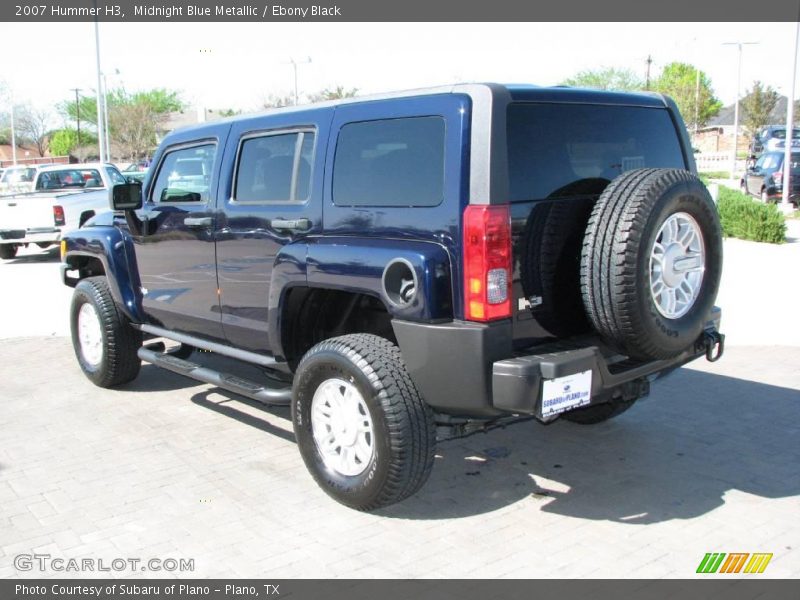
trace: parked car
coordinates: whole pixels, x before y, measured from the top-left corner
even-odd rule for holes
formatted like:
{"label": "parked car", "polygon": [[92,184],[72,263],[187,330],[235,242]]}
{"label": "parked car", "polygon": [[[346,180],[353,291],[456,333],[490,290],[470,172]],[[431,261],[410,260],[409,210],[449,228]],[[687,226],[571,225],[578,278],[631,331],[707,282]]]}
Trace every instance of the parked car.
{"label": "parked car", "polygon": [[[104,213],[63,238],[62,278],[75,291],[69,317],[77,363],[88,379],[100,387],[117,387],[138,377],[141,360],[265,403],[290,405],[298,448],[315,481],[335,500],[362,511],[402,501],[419,490],[432,471],[436,441],[466,435],[532,417],[547,424],[559,418],[583,424],[601,423],[630,408],[658,378],[699,357],[716,360],[723,350],[719,310],[714,304],[721,273],[722,232],[714,203],[696,173],[688,136],[675,103],[661,95],[487,84],[468,84],[312,105],[204,124],[172,132],[162,141],[145,184],[116,185],[112,193],[113,213]],[[266,368],[268,376],[252,381],[190,360],[195,348]]]}
{"label": "parked car", "polygon": [[79,163],[81,164],[55,165],[43,167],[38,170],[32,189],[38,191],[76,189],[109,188],[114,184],[127,183],[126,179],[114,165],[106,163]]}
{"label": "parked car", "polygon": [[147,174],[150,162],[149,160],[142,160],[131,163],[121,171],[129,182],[142,182]]}
{"label": "parked car", "polygon": [[[750,155],[757,158],[761,153],[766,152],[785,149],[786,145],[786,127],[781,125],[772,125],[764,128],[755,135],[750,147]],[[794,128],[791,143],[792,149],[800,150],[800,128]]]}
{"label": "parked car", "polygon": [[33,243],[43,248],[60,241],[63,232],[77,228],[98,213],[108,211],[108,188],[114,184],[123,184],[128,182],[113,165],[93,163],[71,165],[56,165],[39,168],[32,183],[34,191],[7,195],[0,198],[0,259],[12,259],[20,247]]}
{"label": "parked car", "polygon": [[4,195],[12,193],[31,191],[33,185],[33,181],[37,171],[37,167],[31,166],[12,166],[5,169],[0,180],[0,195]]}
{"label": "parked car", "polygon": [[[770,151],[763,154],[759,157],[753,166],[748,167],[740,181],[740,185],[743,192],[758,198],[764,203],[781,201],[783,190],[784,151]],[[790,166],[791,184],[790,200],[796,207],[800,202],[800,152],[791,154],[792,161]]]}

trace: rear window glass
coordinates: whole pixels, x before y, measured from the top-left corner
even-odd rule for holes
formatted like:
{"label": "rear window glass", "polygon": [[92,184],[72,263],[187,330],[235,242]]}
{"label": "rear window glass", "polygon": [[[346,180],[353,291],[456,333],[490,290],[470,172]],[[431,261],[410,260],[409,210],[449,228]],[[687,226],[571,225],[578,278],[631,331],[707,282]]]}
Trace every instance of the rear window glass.
{"label": "rear window glass", "polygon": [[345,125],[339,133],[333,169],[333,202],[340,206],[392,206],[401,207],[438,205],[443,200],[444,170],[445,123],[441,117],[414,117],[353,123]]}
{"label": "rear window glass", "polygon": [[235,200],[241,202],[300,202],[306,200],[309,195],[315,133],[307,131],[300,131],[265,135],[244,139],[241,144],[234,194]]}
{"label": "rear window glass", "polygon": [[77,187],[81,188],[86,186],[86,179],[83,172],[75,169],[65,169],[56,171],[45,171],[39,174],[36,184],[36,190],[62,189],[66,188]]}
{"label": "rear window glass", "polygon": [[510,189],[511,201],[535,200],[580,194],[590,190],[603,189],[601,179],[609,181],[625,171],[647,167],[686,168],[675,128],[668,112],[662,109],[601,105],[516,103],[509,107],[507,117]]}

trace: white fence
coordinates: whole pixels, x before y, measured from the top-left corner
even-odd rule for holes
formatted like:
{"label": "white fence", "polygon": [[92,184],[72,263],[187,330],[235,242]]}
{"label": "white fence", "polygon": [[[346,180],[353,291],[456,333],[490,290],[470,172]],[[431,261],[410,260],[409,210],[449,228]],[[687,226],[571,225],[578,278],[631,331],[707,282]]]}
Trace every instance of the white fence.
{"label": "white fence", "polygon": [[[694,155],[697,168],[699,172],[722,171],[729,171],[731,167],[731,154],[728,152],[721,152],[711,153],[701,152]],[[746,164],[746,159],[737,159],[735,168],[735,172],[740,173],[744,171]]]}

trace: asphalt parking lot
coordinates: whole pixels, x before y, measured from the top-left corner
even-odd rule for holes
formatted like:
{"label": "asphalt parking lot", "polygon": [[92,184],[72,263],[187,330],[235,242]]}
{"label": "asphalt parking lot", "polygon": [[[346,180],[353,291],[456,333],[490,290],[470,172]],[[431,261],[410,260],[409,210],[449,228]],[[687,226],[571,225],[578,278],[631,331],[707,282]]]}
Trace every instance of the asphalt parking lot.
{"label": "asphalt parking lot", "polygon": [[[97,389],[78,370],[68,337],[67,310],[71,292],[58,282],[58,249],[22,251],[17,259],[0,263],[0,403],[0,577],[146,576],[247,577],[692,577],[706,552],[763,552],[775,554],[762,577],[800,577],[800,322],[797,307],[800,296],[800,221],[789,232],[794,242],[776,247],[733,240],[725,241],[725,270],[719,300],[728,341],[726,355],[719,363],[696,362],[656,384],[650,397],[616,420],[590,427],[559,422],[547,427],[530,422],[441,444],[430,481],[415,498],[373,514],[356,513],[333,502],[313,483],[296,449],[286,409],[267,409],[223,391],[145,365],[138,380],[116,391]],[[185,573],[126,569],[116,572],[21,571],[14,566],[15,556],[39,552],[60,558],[194,559],[194,570]]]}

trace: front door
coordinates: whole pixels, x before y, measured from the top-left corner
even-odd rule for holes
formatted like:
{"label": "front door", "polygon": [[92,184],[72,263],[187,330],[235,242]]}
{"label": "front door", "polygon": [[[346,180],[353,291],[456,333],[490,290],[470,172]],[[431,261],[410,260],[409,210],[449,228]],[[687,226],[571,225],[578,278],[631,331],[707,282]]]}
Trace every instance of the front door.
{"label": "front door", "polygon": [[225,141],[214,138],[178,144],[167,148],[161,155],[146,189],[143,207],[138,213],[142,229],[134,237],[138,270],[140,274],[143,309],[149,323],[171,330],[223,340],[217,289],[214,231],[215,221],[215,194],[219,169],[219,148]]}

